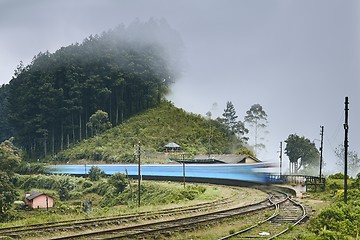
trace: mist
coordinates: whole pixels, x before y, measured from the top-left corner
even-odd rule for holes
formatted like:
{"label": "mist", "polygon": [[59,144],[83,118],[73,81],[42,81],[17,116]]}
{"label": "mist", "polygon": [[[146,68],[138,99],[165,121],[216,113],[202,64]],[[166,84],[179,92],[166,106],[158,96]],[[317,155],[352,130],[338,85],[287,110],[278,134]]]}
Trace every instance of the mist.
{"label": "mist", "polygon": [[[98,34],[120,25],[131,28],[131,24],[137,21],[146,22],[153,18],[166,22],[176,40],[161,36],[157,36],[168,48],[170,63],[180,71],[167,98],[186,111],[205,115],[208,111],[212,111],[212,119],[222,115],[227,101],[233,101],[239,120],[243,119],[247,110],[255,103],[261,104],[268,115],[269,124],[265,138],[266,149],[259,154],[259,158],[264,161],[279,162],[279,145],[292,133],[311,139],[319,148],[320,126],[324,125],[324,153],[325,173],[335,171],[338,161],[334,153],[336,147],[343,143],[344,101],[345,96],[349,96],[349,140],[350,150],[360,153],[360,106],[359,31],[360,4],[356,0],[282,1],[278,0],[262,1],[247,0],[241,1],[231,0],[226,2],[218,0],[183,1],[147,0],[132,1],[98,0],[58,1],[34,0],[30,2],[15,0],[1,0],[0,5],[0,83],[8,83],[21,59],[26,66],[37,53],[47,51],[54,52],[63,46],[82,41],[86,36]],[[288,160],[284,154],[285,169]]]}

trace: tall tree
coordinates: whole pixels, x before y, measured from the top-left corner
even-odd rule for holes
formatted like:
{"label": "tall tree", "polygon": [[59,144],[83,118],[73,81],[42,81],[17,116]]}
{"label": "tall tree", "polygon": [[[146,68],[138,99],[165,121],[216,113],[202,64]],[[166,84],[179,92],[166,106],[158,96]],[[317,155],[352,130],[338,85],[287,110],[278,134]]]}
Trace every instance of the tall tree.
{"label": "tall tree", "polygon": [[[265,130],[268,125],[267,116],[266,112],[260,104],[255,104],[250,107],[250,108],[246,113],[246,115],[244,119],[247,124],[254,129],[254,150],[255,154],[257,154],[257,150],[265,148],[264,144],[259,142],[259,136],[261,130]],[[266,134],[266,131],[262,132]],[[260,139],[261,140],[263,140],[263,138]]]}
{"label": "tall tree", "polygon": [[243,122],[239,121],[237,121],[238,116],[236,115],[236,111],[234,106],[232,102],[227,100],[226,107],[224,110],[224,113],[222,114],[223,118],[220,119],[223,124],[227,127],[227,129],[239,139],[245,142],[247,141],[247,139],[244,135],[249,132],[248,131]]}
{"label": "tall tree", "polygon": [[0,142],[10,138],[13,134],[13,132],[8,121],[7,115],[9,114],[8,103],[9,85],[5,85],[5,84],[1,86],[0,87]]}
{"label": "tall tree", "polygon": [[290,162],[290,174],[298,173],[301,168],[305,170],[315,172],[319,167],[320,156],[318,150],[313,142],[303,136],[299,136],[295,134],[292,134],[288,136],[287,140],[285,140],[286,144],[285,153],[288,157]]}

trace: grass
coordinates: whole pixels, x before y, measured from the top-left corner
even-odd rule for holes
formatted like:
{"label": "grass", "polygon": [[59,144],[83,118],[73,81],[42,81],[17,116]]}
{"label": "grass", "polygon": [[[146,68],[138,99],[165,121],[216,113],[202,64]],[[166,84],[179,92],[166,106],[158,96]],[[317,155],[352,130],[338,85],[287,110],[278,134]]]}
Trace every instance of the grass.
{"label": "grass", "polygon": [[93,207],[91,212],[87,213],[83,212],[78,200],[71,200],[58,203],[55,208],[51,208],[48,212],[44,209],[28,210],[13,210],[18,219],[16,220],[4,223],[0,223],[0,227],[4,227],[22,225],[27,225],[36,223],[53,222],[71,219],[79,219],[89,217],[105,216],[142,211],[149,211],[161,209],[195,204],[209,201],[213,201],[231,196],[243,196],[242,200],[245,204],[248,201],[253,201],[248,196],[248,189],[237,189],[224,186],[209,185],[203,184],[193,184],[187,183],[186,188],[200,188],[205,190],[196,196],[192,201],[185,198],[178,201],[169,202],[164,204],[163,199],[163,195],[164,191],[170,194],[176,193],[185,189],[182,183],[170,182],[165,182],[143,181],[142,184],[145,188],[156,192],[152,192],[151,204],[147,204],[147,199],[142,199],[142,204],[139,209],[136,204],[132,206],[120,205],[109,207],[100,207],[99,204],[101,196],[93,193],[88,194],[82,197],[84,199],[88,198],[93,200]]}

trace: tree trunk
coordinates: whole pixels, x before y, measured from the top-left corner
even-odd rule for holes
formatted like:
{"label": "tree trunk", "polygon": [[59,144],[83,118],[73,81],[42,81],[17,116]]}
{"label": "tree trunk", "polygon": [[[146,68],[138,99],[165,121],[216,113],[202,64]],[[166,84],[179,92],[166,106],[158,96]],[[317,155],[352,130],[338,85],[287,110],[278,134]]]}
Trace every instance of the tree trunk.
{"label": "tree trunk", "polygon": [[61,138],[60,142],[61,140],[60,145],[60,150],[63,151],[64,147],[64,136],[63,127],[63,123],[61,119]]}
{"label": "tree trunk", "polygon": [[81,113],[79,110],[79,139],[81,142],[82,138],[82,120]]}

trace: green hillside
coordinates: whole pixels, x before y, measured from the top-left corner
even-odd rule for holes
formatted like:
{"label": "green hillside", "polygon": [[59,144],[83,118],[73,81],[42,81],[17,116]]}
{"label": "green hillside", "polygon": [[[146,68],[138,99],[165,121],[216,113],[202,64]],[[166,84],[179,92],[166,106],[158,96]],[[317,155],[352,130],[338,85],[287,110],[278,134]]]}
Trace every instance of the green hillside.
{"label": "green hillside", "polygon": [[163,146],[170,142],[175,142],[181,146],[181,152],[187,153],[189,157],[194,154],[207,153],[209,148],[209,141],[211,153],[228,153],[233,152],[241,147],[241,142],[233,135],[226,130],[223,125],[214,120],[208,120],[199,115],[188,113],[181,109],[174,107],[170,102],[163,102],[159,107],[153,108],[146,111],[133,117],[121,124],[103,133],[87,139],[76,145],[58,154],[53,160],[71,162],[80,160],[95,161],[99,161],[108,163],[119,162],[133,162],[134,144],[141,143],[142,157],[150,162],[158,162],[159,159],[165,160],[169,154],[163,154]]}

